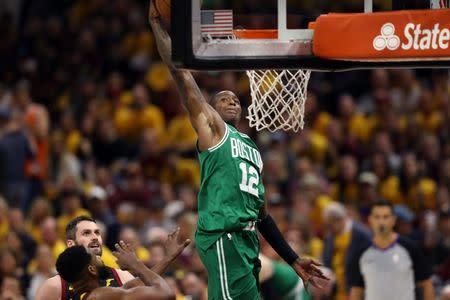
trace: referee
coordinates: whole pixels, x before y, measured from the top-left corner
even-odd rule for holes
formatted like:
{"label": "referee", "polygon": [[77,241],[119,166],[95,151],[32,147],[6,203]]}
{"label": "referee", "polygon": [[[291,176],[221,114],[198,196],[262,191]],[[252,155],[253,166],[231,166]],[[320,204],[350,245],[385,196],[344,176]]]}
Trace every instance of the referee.
{"label": "referee", "polygon": [[350,273],[350,283],[351,287],[350,296],[350,300],[359,300],[363,299],[368,300],[412,300],[416,299],[415,290],[419,285],[423,290],[423,300],[434,300],[434,291],[431,279],[431,269],[420,249],[410,241],[401,237],[393,231],[396,220],[392,204],[384,200],[379,200],[372,205],[369,218],[369,223],[374,235],[371,243],[362,247],[352,259]]}

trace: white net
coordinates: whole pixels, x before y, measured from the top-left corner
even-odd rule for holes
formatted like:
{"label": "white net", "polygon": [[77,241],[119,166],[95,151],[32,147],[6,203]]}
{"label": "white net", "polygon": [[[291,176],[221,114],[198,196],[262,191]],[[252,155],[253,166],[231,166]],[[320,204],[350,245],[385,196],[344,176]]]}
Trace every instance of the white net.
{"label": "white net", "polygon": [[304,110],[307,93],[307,87],[311,72],[310,70],[248,70],[247,73],[250,83],[252,102],[248,109],[248,118],[251,127],[255,127],[258,131],[266,129],[272,132],[279,130],[292,131],[296,132],[304,127]]}

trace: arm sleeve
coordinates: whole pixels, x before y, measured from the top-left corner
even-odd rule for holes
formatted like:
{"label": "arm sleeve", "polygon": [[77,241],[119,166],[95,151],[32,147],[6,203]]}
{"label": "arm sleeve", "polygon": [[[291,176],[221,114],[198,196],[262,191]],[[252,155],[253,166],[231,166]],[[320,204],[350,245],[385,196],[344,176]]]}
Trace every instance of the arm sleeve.
{"label": "arm sleeve", "polygon": [[262,219],[258,224],[258,229],[262,235],[271,246],[284,261],[290,265],[292,265],[298,257],[298,256],[295,252],[289,245],[284,238],[271,216],[268,215]]}
{"label": "arm sleeve", "polygon": [[351,259],[350,268],[347,273],[348,275],[349,283],[350,287],[359,287],[364,288],[364,280],[362,275],[360,266],[360,262],[362,255],[365,251],[366,247],[359,250],[361,251],[357,251],[355,255]]}
{"label": "arm sleeve", "polygon": [[432,274],[431,265],[427,260],[423,252],[416,244],[411,241],[407,241],[402,239],[398,242],[407,250],[412,260],[414,273],[415,281],[422,281],[430,278]]}

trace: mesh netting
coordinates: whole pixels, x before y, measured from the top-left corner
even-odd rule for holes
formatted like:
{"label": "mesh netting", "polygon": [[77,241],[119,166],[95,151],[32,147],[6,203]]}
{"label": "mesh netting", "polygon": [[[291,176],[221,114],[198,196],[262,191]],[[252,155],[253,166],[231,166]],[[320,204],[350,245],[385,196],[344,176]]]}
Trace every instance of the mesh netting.
{"label": "mesh netting", "polygon": [[267,129],[272,132],[277,130],[292,131],[296,132],[304,127],[304,112],[305,102],[307,95],[307,87],[311,71],[309,70],[248,70],[247,74],[249,78],[251,91],[252,103],[248,108],[248,117],[250,125],[258,130]]}

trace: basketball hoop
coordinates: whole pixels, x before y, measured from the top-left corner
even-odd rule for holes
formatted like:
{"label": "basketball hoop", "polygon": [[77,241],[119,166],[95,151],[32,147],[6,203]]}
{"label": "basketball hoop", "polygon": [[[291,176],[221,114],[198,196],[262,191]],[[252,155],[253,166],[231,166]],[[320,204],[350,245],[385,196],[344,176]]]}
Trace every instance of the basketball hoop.
{"label": "basketball hoop", "polygon": [[[304,109],[307,96],[307,87],[311,72],[312,71],[303,69],[293,70],[284,69],[282,70],[247,70],[246,73],[249,79],[252,102],[248,109],[248,118],[251,127],[255,127],[258,131],[266,129],[272,132],[279,130],[292,131],[296,132],[304,127]],[[234,30],[234,37],[238,39],[276,39],[278,35],[276,30]]]}

